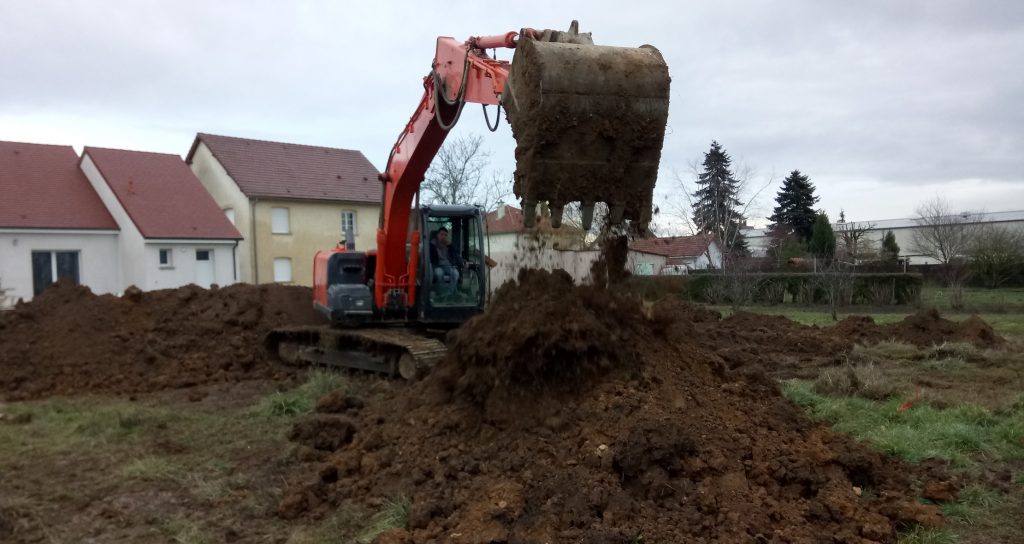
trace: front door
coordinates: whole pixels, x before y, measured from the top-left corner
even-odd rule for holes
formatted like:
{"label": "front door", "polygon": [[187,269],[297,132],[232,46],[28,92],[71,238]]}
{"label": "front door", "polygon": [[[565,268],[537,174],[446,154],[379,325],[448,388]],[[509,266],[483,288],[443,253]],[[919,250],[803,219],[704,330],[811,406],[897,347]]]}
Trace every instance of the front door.
{"label": "front door", "polygon": [[206,249],[200,249],[196,251],[196,284],[204,288],[209,288],[214,282],[215,275],[214,272],[213,251]]}
{"label": "front door", "polygon": [[33,295],[38,295],[58,279],[66,279],[77,285],[80,281],[79,264],[79,253],[75,251],[33,251],[31,255],[33,284]]}

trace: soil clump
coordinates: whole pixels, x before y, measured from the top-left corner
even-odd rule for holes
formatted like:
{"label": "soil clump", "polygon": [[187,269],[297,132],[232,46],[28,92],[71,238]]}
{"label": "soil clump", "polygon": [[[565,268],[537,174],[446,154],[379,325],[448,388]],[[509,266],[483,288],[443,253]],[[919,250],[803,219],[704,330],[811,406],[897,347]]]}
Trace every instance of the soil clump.
{"label": "soil clump", "polygon": [[263,348],[262,338],[269,329],[282,325],[321,324],[326,321],[311,308],[309,288],[274,285],[236,285],[208,290],[192,285],[176,289],[144,292],[130,287],[123,297],[93,294],[87,287],[59,281],[28,303],[21,303],[12,311],[0,313],[0,398],[16,400],[83,393],[134,393],[250,379],[278,379],[296,371],[270,361]]}

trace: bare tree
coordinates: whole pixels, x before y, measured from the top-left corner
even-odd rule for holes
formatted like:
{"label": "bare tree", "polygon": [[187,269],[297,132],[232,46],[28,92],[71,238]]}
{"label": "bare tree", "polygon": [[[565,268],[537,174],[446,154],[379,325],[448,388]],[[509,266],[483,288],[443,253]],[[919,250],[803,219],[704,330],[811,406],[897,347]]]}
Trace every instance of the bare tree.
{"label": "bare tree", "polygon": [[937,196],[917,207],[917,216],[914,220],[918,227],[912,230],[911,247],[915,252],[938,261],[943,278],[952,291],[952,305],[955,310],[963,307],[963,289],[970,275],[967,259],[980,218],[980,214],[968,212],[955,213],[947,201],[941,197]]}
{"label": "bare tree", "polygon": [[483,137],[476,134],[447,140],[441,148],[428,169],[421,185],[425,201],[430,203],[452,205],[465,205],[474,204],[482,206],[486,211],[492,210],[500,200],[508,196],[512,183],[511,178],[498,171],[486,175],[490,154],[483,146]]}
{"label": "bare tree", "polygon": [[987,287],[994,288],[999,286],[1024,269],[1024,231],[1004,226],[987,225],[978,227],[968,248],[972,268],[984,281]]}
{"label": "bare tree", "polygon": [[936,197],[921,204],[916,211],[917,216],[914,220],[917,226],[912,232],[911,247],[916,253],[933,259],[944,265],[966,257],[975,230],[975,226],[980,219],[979,214],[968,212],[955,213],[948,202],[941,197]]}
{"label": "bare tree", "polygon": [[875,223],[865,222],[848,222],[845,218],[845,213],[840,211],[840,220],[836,223],[834,231],[840,246],[840,255],[855,263],[861,258],[875,253],[873,241],[866,235],[875,228]]}
{"label": "bare tree", "polygon": [[814,283],[824,291],[833,321],[838,321],[838,307],[852,304],[854,275],[855,266],[850,263],[843,262],[839,259],[832,259],[830,263],[817,274]]}

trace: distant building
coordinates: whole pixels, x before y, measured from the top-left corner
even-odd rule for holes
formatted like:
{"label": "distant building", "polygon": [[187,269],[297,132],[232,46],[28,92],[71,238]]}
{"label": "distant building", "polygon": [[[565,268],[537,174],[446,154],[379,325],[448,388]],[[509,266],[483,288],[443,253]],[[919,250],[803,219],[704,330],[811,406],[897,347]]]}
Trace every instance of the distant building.
{"label": "distant building", "polygon": [[66,278],[89,286],[97,293],[117,293],[123,288],[117,272],[119,259],[119,227],[78,166],[79,158],[71,146],[47,145],[0,141],[0,268],[0,287],[9,291],[5,294],[11,302],[21,299],[29,300],[59,278]]}
{"label": "distant building", "polygon": [[[909,264],[934,264],[934,260],[915,251],[913,247],[913,232],[920,228],[915,218],[902,218],[867,221],[833,223],[833,229],[837,231],[841,228],[867,228],[866,240],[878,249],[887,231],[892,231],[900,248],[900,257],[906,259]],[[1024,210],[1013,211],[993,212],[968,215],[973,225],[1005,225],[1024,230]],[[766,227],[761,229],[750,229],[743,231],[753,256],[762,257],[766,255],[771,241]]]}
{"label": "distant building", "polygon": [[240,236],[179,156],[87,147],[80,158],[71,147],[0,141],[0,259],[0,283],[9,301],[32,298],[60,278],[87,286],[95,293],[119,293],[132,284],[144,289],[172,288],[192,283],[207,286],[215,283],[223,285],[235,282],[234,249]]}
{"label": "distant building", "polygon": [[120,284],[134,285],[144,290],[180,287],[191,283],[208,288],[213,284],[228,285],[237,280],[236,251],[241,235],[224,214],[178,155],[86,147],[80,161],[81,169],[119,226]]}
{"label": "distant building", "polygon": [[382,189],[377,170],[360,151],[213,135],[200,133],[196,137],[185,160],[221,209],[242,234],[243,240],[238,247],[239,279],[249,283],[283,282],[311,285],[313,260],[316,251],[334,247],[343,240],[346,226],[353,228],[356,249],[363,250],[375,248],[382,195]]}
{"label": "distant building", "polygon": [[656,238],[643,240],[635,240],[630,243],[631,259],[634,268],[633,273],[639,275],[676,275],[685,274],[690,271],[711,268],[720,269],[722,265],[722,252],[718,241],[708,235],[694,235]]}
{"label": "distant building", "polygon": [[527,230],[524,223],[524,215],[522,210],[504,203],[499,203],[495,210],[486,214],[485,218],[489,248],[492,254],[511,252],[526,248],[531,245],[538,245],[542,239],[546,248],[566,250],[581,249],[585,242],[585,233],[579,228],[564,223],[557,229],[552,227],[548,218],[538,217],[536,226]]}

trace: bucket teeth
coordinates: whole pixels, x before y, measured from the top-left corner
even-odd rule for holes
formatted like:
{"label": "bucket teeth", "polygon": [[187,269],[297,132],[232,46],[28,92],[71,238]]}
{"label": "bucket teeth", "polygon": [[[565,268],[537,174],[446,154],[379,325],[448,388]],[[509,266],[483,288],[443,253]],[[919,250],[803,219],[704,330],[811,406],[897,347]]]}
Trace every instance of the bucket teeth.
{"label": "bucket teeth", "polygon": [[621,204],[616,204],[614,205],[610,205],[609,210],[609,222],[612,224],[618,224],[622,223],[624,215],[625,210],[625,206]]}
{"label": "bucket teeth", "polygon": [[564,207],[563,205],[551,204],[551,223],[553,228],[560,228],[562,223]]}
{"label": "bucket teeth", "polygon": [[592,202],[583,202],[581,206],[581,220],[583,231],[589,231],[592,227],[595,204]]}
{"label": "bucket teeth", "polygon": [[524,217],[524,226],[527,228],[531,228],[535,225],[536,207],[536,202],[525,200],[522,202]]}

